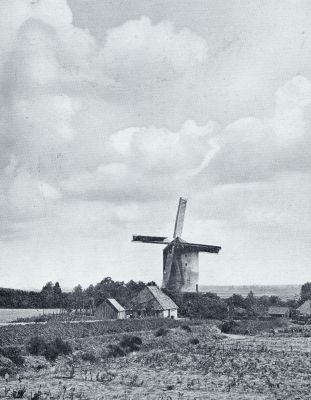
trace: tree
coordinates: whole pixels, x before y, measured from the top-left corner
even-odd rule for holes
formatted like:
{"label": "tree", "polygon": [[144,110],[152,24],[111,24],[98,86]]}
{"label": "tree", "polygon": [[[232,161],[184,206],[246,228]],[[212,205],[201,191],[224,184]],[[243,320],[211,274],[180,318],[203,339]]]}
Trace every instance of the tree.
{"label": "tree", "polygon": [[72,294],[73,305],[76,311],[79,309],[81,311],[84,307],[84,298],[82,286],[79,284],[73,289]]}
{"label": "tree", "polygon": [[234,294],[230,297],[229,297],[227,301],[229,305],[231,305],[235,307],[239,307],[243,308],[244,306],[244,299],[242,295],[236,294]]}
{"label": "tree", "polygon": [[56,282],[53,288],[54,304],[55,307],[61,308],[62,306],[62,291],[59,282]]}
{"label": "tree", "polygon": [[95,308],[95,289],[93,285],[92,284],[84,291],[85,303],[86,308],[90,310],[92,315],[94,314]]}
{"label": "tree", "polygon": [[306,301],[307,300],[311,299],[311,282],[306,282],[308,283],[303,284],[301,288],[300,297],[300,299],[302,303]]}
{"label": "tree", "polygon": [[50,282],[47,282],[45,286],[42,288],[41,292],[41,296],[44,308],[52,308],[54,305],[54,289],[53,284],[50,280]]}

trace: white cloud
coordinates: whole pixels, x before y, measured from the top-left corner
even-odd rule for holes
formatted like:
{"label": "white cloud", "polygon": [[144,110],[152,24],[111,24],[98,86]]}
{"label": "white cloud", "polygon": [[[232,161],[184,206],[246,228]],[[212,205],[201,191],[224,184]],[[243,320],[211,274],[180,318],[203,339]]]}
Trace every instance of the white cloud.
{"label": "white cloud", "polygon": [[167,87],[167,82],[173,82],[179,79],[188,72],[192,72],[196,68],[207,61],[207,45],[205,40],[187,28],[177,31],[169,20],[153,25],[148,17],[142,17],[138,20],[128,21],[121,26],[111,29],[107,33],[104,47],[100,55],[100,61],[116,83],[135,94],[145,98],[150,90],[158,90],[163,84]]}
{"label": "white cloud", "polygon": [[[91,241],[105,239],[107,253],[116,236],[126,239],[137,229],[169,233],[171,209],[175,214],[175,200],[181,195],[189,195],[192,206],[198,198],[198,209],[192,213],[201,221],[215,219],[217,242],[222,235],[230,238],[236,229],[271,233],[274,228],[302,233],[309,227],[309,213],[310,129],[311,82],[303,75],[284,74],[275,83],[255,60],[268,59],[278,49],[276,40],[263,58],[266,43],[261,35],[254,46],[255,37],[250,35],[252,50],[246,32],[229,47],[238,52],[224,50],[213,56],[208,49],[213,44],[208,33],[205,37],[183,24],[143,17],[126,21],[106,31],[102,40],[97,42],[89,31],[74,26],[72,14],[65,0],[0,1],[0,48],[2,93],[0,127],[0,216],[5,237],[13,237],[15,232],[27,232],[57,243],[57,252],[72,237],[90,237],[88,244],[96,252]],[[266,104],[276,103],[267,113],[263,106],[257,113],[249,113],[262,90],[266,96]],[[232,102],[230,109],[238,109],[238,118],[231,119],[224,105]],[[219,124],[210,120],[210,113],[220,116]],[[89,255],[86,246],[81,252],[86,263]],[[274,26],[269,24],[265,38],[269,39]],[[269,94],[273,85],[279,86],[274,97]],[[205,228],[198,228],[198,236],[205,234]],[[284,33],[282,41],[292,36]],[[77,242],[72,238],[71,251]],[[125,244],[123,255],[130,249]],[[231,122],[221,128],[227,118]]]}
{"label": "white cloud", "polygon": [[311,82],[304,77],[296,76],[276,91],[276,104],[273,117],[260,119],[252,117],[244,118],[230,123],[216,140],[220,148],[211,163],[207,172],[211,177],[211,181],[222,183],[255,181],[271,179],[274,175],[284,171],[297,171],[310,170],[311,166],[310,160],[311,140],[307,127],[310,126],[310,119],[307,111],[311,101]]}

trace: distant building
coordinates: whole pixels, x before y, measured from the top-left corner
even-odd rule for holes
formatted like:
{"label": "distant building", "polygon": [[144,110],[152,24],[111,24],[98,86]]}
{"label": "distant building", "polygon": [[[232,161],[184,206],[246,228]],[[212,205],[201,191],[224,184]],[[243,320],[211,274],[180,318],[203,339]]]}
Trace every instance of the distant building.
{"label": "distant building", "polygon": [[271,318],[288,318],[290,313],[290,311],[288,307],[271,306],[273,307],[269,307],[268,314]]}
{"label": "distant building", "polygon": [[94,315],[99,319],[123,319],[126,317],[126,313],[124,308],[114,299],[109,298],[111,299],[107,299],[98,306],[95,310],[95,311]]}
{"label": "distant building", "polygon": [[163,291],[156,286],[146,286],[131,302],[127,310],[129,315],[135,318],[146,317],[154,317],[173,318],[177,318],[177,314],[178,306],[174,303],[172,299],[166,295]]}
{"label": "distant building", "polygon": [[311,316],[311,300],[306,300],[301,306],[297,308],[297,310],[300,316],[309,317]]}

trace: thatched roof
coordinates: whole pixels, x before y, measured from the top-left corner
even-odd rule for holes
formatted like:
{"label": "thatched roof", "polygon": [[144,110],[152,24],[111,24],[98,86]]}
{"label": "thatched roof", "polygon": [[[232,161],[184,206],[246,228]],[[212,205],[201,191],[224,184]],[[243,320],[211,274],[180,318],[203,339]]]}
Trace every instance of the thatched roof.
{"label": "thatched roof", "polygon": [[169,297],[160,289],[156,286],[146,286],[158,302],[162,308],[164,310],[173,309],[177,309],[178,307],[173,301],[170,297]]}
{"label": "thatched roof", "polygon": [[144,310],[148,308],[157,311],[170,310],[174,309],[178,309],[178,307],[162,290],[156,286],[146,286],[136,297],[132,299],[131,303],[129,305],[128,309],[135,310]]}
{"label": "thatched roof", "polygon": [[284,307],[272,306],[273,307],[269,307],[268,314],[271,315],[284,315],[290,312],[288,307]]}
{"label": "thatched roof", "polygon": [[300,313],[308,315],[311,315],[311,300],[308,300],[306,301],[299,307],[297,309]]}
{"label": "thatched roof", "polygon": [[115,309],[115,310],[119,312],[121,311],[125,311],[125,309],[117,302],[118,301],[112,298],[109,298],[105,300],[112,305]]}

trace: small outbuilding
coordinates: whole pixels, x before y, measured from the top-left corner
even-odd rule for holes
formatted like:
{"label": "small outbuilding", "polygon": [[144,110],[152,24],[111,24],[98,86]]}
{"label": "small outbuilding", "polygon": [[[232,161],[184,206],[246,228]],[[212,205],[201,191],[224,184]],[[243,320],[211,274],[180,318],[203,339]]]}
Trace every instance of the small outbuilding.
{"label": "small outbuilding", "polygon": [[310,317],[311,315],[311,300],[306,300],[301,306],[297,308],[298,315],[301,316],[306,317]]}
{"label": "small outbuilding", "polygon": [[123,319],[126,317],[126,313],[124,308],[114,299],[108,298],[110,299],[107,299],[98,306],[95,311],[94,315],[99,319]]}
{"label": "small outbuilding", "polygon": [[178,307],[171,298],[164,293],[161,289],[156,286],[150,286],[145,287],[135,298],[133,298],[128,308],[128,312],[131,317],[135,318],[152,317],[157,317],[177,319],[177,315]]}
{"label": "small outbuilding", "polygon": [[290,313],[290,311],[288,307],[272,306],[273,307],[269,307],[268,313],[269,317],[274,318],[288,318]]}

